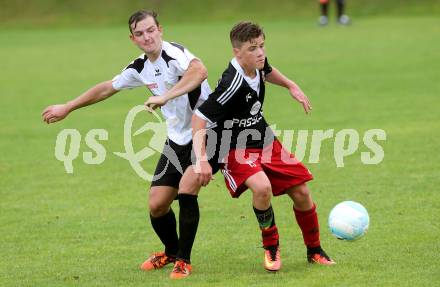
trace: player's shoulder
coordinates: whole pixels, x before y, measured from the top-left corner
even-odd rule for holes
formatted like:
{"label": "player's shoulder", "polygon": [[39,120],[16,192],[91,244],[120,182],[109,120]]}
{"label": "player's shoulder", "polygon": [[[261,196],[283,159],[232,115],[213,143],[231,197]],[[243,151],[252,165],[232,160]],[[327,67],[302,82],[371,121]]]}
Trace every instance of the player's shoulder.
{"label": "player's shoulder", "polygon": [[178,59],[182,57],[185,57],[185,52],[188,51],[183,45],[173,42],[169,42],[163,41],[162,48],[162,53],[161,55],[164,60],[168,63],[169,61]]}
{"label": "player's shoulder", "polygon": [[236,86],[238,83],[242,81],[243,77],[242,76],[236,68],[230,63],[229,63],[228,67],[225,69],[220,80],[219,81],[219,85],[224,86],[222,87],[227,88],[233,85]]}
{"label": "player's shoulder", "polygon": [[267,57],[266,56],[264,66],[260,71],[264,73],[264,74],[268,74],[272,72],[272,70],[273,70],[271,65],[270,65]]}
{"label": "player's shoulder", "polygon": [[141,73],[145,66],[145,64],[148,58],[145,54],[141,54],[141,55],[130,63],[124,70],[132,69],[136,71],[138,72],[136,73]]}
{"label": "player's shoulder", "polygon": [[187,48],[180,44],[175,42],[169,42],[171,48],[176,49],[176,48],[181,52],[185,52],[186,49],[187,51]]}

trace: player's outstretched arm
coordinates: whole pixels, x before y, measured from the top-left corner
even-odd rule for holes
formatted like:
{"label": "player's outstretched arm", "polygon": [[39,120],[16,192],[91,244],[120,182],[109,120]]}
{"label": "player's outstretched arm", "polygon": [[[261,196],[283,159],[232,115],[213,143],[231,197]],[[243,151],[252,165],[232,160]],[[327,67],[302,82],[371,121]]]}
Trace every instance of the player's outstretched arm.
{"label": "player's outstretched arm", "polygon": [[300,103],[301,103],[303,107],[305,112],[308,114],[312,109],[311,103],[310,102],[308,98],[299,87],[296,83],[289,79],[285,76],[278,70],[276,68],[272,67],[272,72],[270,73],[266,76],[266,80],[271,83],[274,84],[284,87],[288,89],[292,97]]}
{"label": "player's outstretched arm", "polygon": [[206,149],[206,121],[195,114],[194,114],[192,118],[193,147],[194,152],[196,157],[195,172],[198,177],[198,181],[202,186],[206,186],[212,178],[212,168],[209,163],[207,158]]}
{"label": "player's outstretched arm", "polygon": [[169,90],[165,94],[158,96],[151,96],[145,103],[147,110],[153,110],[160,106],[164,105],[170,100],[177,97],[187,93],[197,88],[208,77],[208,73],[206,68],[202,62],[198,59],[193,59],[190,63],[187,69],[180,80]]}
{"label": "player's outstretched arm", "polygon": [[64,104],[53,105],[49,106],[43,111],[42,115],[43,121],[49,124],[59,121],[63,119],[71,112],[82,107],[94,104],[107,98],[118,92],[118,90],[115,90],[112,85],[112,81],[106,81],[96,85],[85,92],[73,100],[68,102]]}

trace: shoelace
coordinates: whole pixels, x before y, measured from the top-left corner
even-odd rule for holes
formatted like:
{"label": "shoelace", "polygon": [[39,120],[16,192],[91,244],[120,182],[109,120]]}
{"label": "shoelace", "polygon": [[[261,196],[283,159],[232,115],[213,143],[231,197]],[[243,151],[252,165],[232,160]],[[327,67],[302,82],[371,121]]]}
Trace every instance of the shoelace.
{"label": "shoelace", "polygon": [[155,253],[152,259],[151,258],[151,263],[152,263],[154,267],[160,267],[162,264],[166,263],[166,256],[160,253],[156,254]]}
{"label": "shoelace", "polygon": [[174,268],[173,272],[176,273],[186,273],[186,271],[184,267],[185,267],[185,262],[182,261],[178,261]]}

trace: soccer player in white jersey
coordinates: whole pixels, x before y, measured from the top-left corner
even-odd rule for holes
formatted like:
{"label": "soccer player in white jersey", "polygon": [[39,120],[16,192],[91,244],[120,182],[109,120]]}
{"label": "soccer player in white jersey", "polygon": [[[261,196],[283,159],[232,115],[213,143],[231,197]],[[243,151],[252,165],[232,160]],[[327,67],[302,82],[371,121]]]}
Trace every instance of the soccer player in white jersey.
{"label": "soccer player in white jersey", "polygon": [[[166,104],[161,105],[161,111],[166,119],[167,125],[168,138],[164,148],[175,152],[183,171],[191,164],[191,119],[193,112],[207,97],[211,91],[206,79],[207,71],[202,62],[182,46],[162,40],[163,27],[159,25],[156,12],[140,10],[134,13],[129,19],[130,38],[133,43],[143,51],[143,55],[136,59],[118,75],[112,79],[98,84],[73,100],[63,104],[49,106],[43,112],[42,116],[44,121],[49,124],[62,120],[70,113],[75,110],[98,102],[108,98],[121,90],[139,87],[147,87],[153,95],[167,100]],[[164,251],[151,255],[141,266],[141,270],[154,270],[175,262],[176,258],[182,258],[188,262],[193,241],[180,242],[176,229],[176,220],[171,205],[177,194],[179,182],[182,176],[177,167],[170,163],[163,152],[156,167],[155,176],[164,173],[162,177],[153,180],[149,193],[149,206],[151,222],[153,228],[164,245]],[[190,200],[195,195],[185,195],[179,198],[179,205],[184,207],[191,212],[198,209],[198,205],[193,207],[194,201]],[[190,251],[183,254],[178,253],[180,249]],[[146,108],[155,108],[155,105],[150,105]],[[183,244],[184,248],[179,248]]]}

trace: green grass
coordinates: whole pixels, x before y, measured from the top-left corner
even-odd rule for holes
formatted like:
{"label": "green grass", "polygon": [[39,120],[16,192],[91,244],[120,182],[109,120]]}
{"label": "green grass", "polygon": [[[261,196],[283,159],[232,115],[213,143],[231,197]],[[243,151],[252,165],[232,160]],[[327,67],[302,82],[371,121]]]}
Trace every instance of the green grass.
{"label": "green grass", "polygon": [[[155,0],[127,0],[123,1],[117,0],[35,0],[31,1],[23,0],[8,1],[0,0],[0,27],[74,27],[81,26],[86,27],[93,26],[126,25],[128,18],[136,9],[150,9],[159,12],[159,20],[168,25],[172,23],[178,24],[185,23],[203,23],[217,21],[225,21],[232,22],[241,19],[252,19],[256,21],[280,19],[297,20],[301,18],[317,18],[319,11],[319,0],[278,0],[274,2],[262,0],[254,0],[250,3],[246,0],[225,0],[221,1],[211,0],[169,0],[165,1]],[[436,0],[370,0],[366,1],[347,1],[346,10],[348,14],[355,17],[394,16],[438,16],[440,12],[440,2]],[[336,14],[336,4],[331,2],[329,10],[332,16]]]}
{"label": "green grass", "polygon": [[[111,78],[140,53],[128,40],[126,28],[3,30],[0,36],[1,93],[0,100],[0,211],[0,286],[339,286],[437,286],[440,279],[438,262],[440,226],[438,219],[440,212],[439,179],[440,83],[438,77],[440,66],[440,21],[435,18],[380,18],[359,20],[350,28],[331,26],[321,30],[311,22],[263,22],[267,35],[267,53],[272,64],[298,82],[313,102],[313,115],[305,116],[299,106],[291,100],[285,90],[275,87],[268,88],[265,109],[267,119],[282,129],[334,129],[355,128],[362,135],[367,129],[378,128],[386,130],[387,140],[381,143],[385,151],[384,161],[378,165],[369,166],[361,164],[359,152],[368,150],[362,144],[355,154],[346,158],[344,168],[336,168],[333,156],[333,139],[323,142],[320,164],[308,164],[316,178],[310,185],[318,206],[323,245],[339,264],[333,267],[309,266],[305,260],[305,252],[299,230],[294,221],[289,200],[285,197],[276,198],[273,203],[281,235],[283,269],[277,274],[269,274],[262,270],[262,252],[258,229],[252,210],[249,191],[238,200],[230,199],[220,174],[200,195],[201,221],[192,256],[194,274],[183,282],[171,282],[168,278],[169,269],[150,273],[139,272],[138,266],[148,254],[162,249],[148,221],[147,202],[148,184],[135,175],[127,162],[115,156],[111,152],[123,150],[123,123],[128,110],[146,99],[145,91],[141,89],[121,93],[108,101],[75,112],[60,124],[48,126],[41,122],[40,113],[46,105],[65,102],[97,82]],[[166,26],[164,38],[182,43],[203,59],[210,72],[210,82],[213,86],[231,56],[227,37],[231,23],[219,24]],[[107,151],[106,162],[97,166],[83,164],[82,155],[74,161],[74,175],[65,174],[62,163],[54,158],[55,136],[64,128],[77,128],[84,137],[89,129],[102,128],[109,131],[109,140],[103,143]],[[354,243],[341,242],[330,236],[326,220],[329,212],[336,203],[349,199],[359,201],[367,207],[371,218],[370,230],[366,237]],[[146,165],[152,173],[156,157]],[[136,144],[140,146],[149,139],[141,137]],[[82,141],[81,152],[90,151]],[[143,120],[152,118],[145,113]]]}

